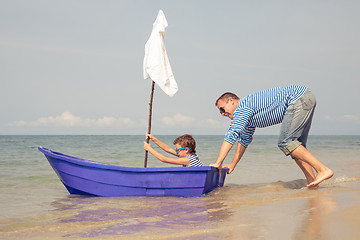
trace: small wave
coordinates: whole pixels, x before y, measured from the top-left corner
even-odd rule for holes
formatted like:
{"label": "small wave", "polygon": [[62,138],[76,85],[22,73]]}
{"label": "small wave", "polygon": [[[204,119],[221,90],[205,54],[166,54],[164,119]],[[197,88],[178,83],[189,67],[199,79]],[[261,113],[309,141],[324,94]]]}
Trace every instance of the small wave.
{"label": "small wave", "polygon": [[[219,188],[217,194],[223,194],[231,189],[231,192],[236,191],[247,192],[270,191],[279,191],[289,189],[301,189],[307,185],[306,179],[294,179],[296,180],[284,181],[279,180],[275,182],[263,183],[259,183],[239,184],[230,183],[225,185],[223,188]],[[319,187],[327,187],[336,186],[341,184],[352,183],[360,181],[360,176],[340,176],[326,180],[319,185]]]}
{"label": "small wave", "polygon": [[307,183],[305,179],[295,179],[297,180],[287,181],[278,181],[270,183],[251,183],[246,185],[242,184],[243,185],[233,184],[227,184],[223,187],[230,188],[233,190],[235,189],[242,190],[246,191],[251,189],[251,190],[255,191],[262,190],[271,190],[292,189],[300,189],[303,187],[307,185]]}
{"label": "small wave", "polygon": [[333,181],[334,185],[335,184],[341,183],[354,182],[358,180],[356,177],[343,176],[339,176],[341,177],[336,177]]}
{"label": "small wave", "polygon": [[[360,178],[359,177],[349,176],[340,176],[338,177],[326,180],[319,185],[321,187],[338,185],[344,183],[350,183],[355,182],[360,180]],[[286,182],[279,181],[278,184],[283,184],[281,185],[285,188],[294,189],[300,189],[306,186],[307,185],[307,181],[304,179],[299,179],[295,180]]]}
{"label": "small wave", "polygon": [[306,186],[307,185],[307,181],[304,179],[299,179],[290,181],[286,182],[283,182],[282,186],[285,188],[292,189],[300,189]]}

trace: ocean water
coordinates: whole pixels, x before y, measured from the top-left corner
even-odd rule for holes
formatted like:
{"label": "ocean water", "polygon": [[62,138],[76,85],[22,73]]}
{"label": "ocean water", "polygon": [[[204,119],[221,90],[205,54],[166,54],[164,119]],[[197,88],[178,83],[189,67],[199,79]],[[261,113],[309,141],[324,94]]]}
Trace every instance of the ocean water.
{"label": "ocean water", "polygon": [[[143,143],[145,136],[0,136],[0,239],[86,239],[91,238],[104,239],[221,239],[357,239],[359,235],[360,213],[360,136],[309,136],[308,148],[314,155],[335,172],[334,177],[322,183],[317,190],[300,190],[305,184],[304,176],[292,159],[283,155],[276,145],[277,136],[264,136],[256,135],[233,173],[227,175],[224,187],[216,189],[208,195],[198,198],[160,197],[127,197],[107,198],[70,195],[60,181],[42,153],[37,150],[38,145],[59,152],[78,157],[115,165],[133,167],[142,167],[144,159]],[[197,142],[197,152],[202,162],[207,165],[215,161],[224,136],[194,136]],[[164,167],[175,166],[163,163],[149,155],[148,167]],[[171,147],[174,136],[156,136]],[[233,149],[224,162],[230,162],[234,153]]]}

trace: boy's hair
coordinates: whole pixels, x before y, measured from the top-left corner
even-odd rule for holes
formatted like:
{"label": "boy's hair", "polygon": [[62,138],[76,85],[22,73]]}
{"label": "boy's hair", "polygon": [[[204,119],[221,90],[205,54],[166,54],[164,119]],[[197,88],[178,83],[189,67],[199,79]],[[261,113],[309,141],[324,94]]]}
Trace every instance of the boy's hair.
{"label": "boy's hair", "polygon": [[188,147],[192,149],[189,149],[189,153],[191,154],[195,154],[196,152],[196,142],[194,138],[192,136],[188,134],[184,134],[184,135],[178,137],[174,140],[173,145],[178,144],[182,147]]}
{"label": "boy's hair", "polygon": [[216,100],[215,105],[216,107],[217,105],[217,104],[220,99],[226,101],[230,98],[235,99],[233,100],[238,100],[239,98],[238,96],[233,93],[229,92],[227,92],[223,94]]}

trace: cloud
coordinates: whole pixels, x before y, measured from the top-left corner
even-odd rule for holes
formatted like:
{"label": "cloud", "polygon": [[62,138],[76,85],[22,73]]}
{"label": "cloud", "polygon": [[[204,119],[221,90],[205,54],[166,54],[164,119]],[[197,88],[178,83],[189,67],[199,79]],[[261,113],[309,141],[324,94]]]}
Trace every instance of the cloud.
{"label": "cloud", "polygon": [[178,113],[170,117],[164,117],[161,119],[161,123],[166,126],[169,127],[185,127],[189,128],[190,127],[194,127],[197,129],[202,129],[206,128],[213,129],[224,129],[228,126],[229,122],[225,122],[212,119],[196,119],[192,117]]}
{"label": "cloud", "polygon": [[186,116],[179,113],[171,117],[163,117],[161,120],[162,123],[167,126],[173,127],[177,126],[186,127],[190,126],[194,120],[192,117]]}
{"label": "cloud", "polygon": [[360,123],[360,115],[352,115],[349,114],[341,116],[341,119],[347,122],[349,122]]}
{"label": "cloud", "polygon": [[217,129],[222,129],[226,128],[229,124],[230,122],[219,121],[214,119],[206,119],[200,122],[199,123],[200,126],[205,126],[206,128]]}
{"label": "cloud", "polygon": [[333,116],[325,115],[324,118],[325,120],[332,121],[338,121],[350,123],[360,123],[360,115],[358,114],[344,114],[346,115],[337,116]]}
{"label": "cloud", "polygon": [[[113,117],[85,118],[70,112],[64,112],[58,115],[38,118],[37,120],[23,121],[25,120],[15,121],[7,124],[10,130],[18,132],[16,134],[37,134],[41,133],[48,134],[143,134],[149,126],[147,120],[141,119],[136,119],[134,120],[128,117],[117,118]],[[223,134],[227,130],[229,122],[224,120],[204,119],[179,113],[170,116],[166,116],[158,119],[154,119],[152,124],[153,130],[158,133],[165,134],[183,134],[185,131],[193,134]]]}
{"label": "cloud", "polygon": [[90,119],[88,118],[84,119],[78,116],[73,115],[69,112],[65,112],[60,115],[53,117],[54,116],[44,117],[32,122],[20,121],[13,122],[8,125],[15,126],[36,127],[40,126],[44,127],[48,126],[63,127],[97,127],[101,128],[112,127],[132,127],[138,124],[129,118],[123,118],[105,117],[97,119]]}

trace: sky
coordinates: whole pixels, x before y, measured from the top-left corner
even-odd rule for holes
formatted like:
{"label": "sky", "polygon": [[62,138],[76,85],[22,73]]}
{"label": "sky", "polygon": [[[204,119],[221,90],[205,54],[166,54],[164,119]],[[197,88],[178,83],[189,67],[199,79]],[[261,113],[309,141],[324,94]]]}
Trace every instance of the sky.
{"label": "sky", "polygon": [[[229,91],[237,94],[240,98],[259,90],[293,84],[306,85],[316,95],[317,105],[310,134],[340,135],[345,134],[360,134],[360,43],[360,2],[348,0],[342,1],[279,0],[257,1],[221,1],[199,0],[195,1],[83,0],[0,0],[0,135],[23,134],[60,134],[112,134],[116,135],[143,134],[147,132],[151,81],[143,79],[144,46],[150,35],[153,23],[160,9],[164,11],[168,24],[165,34],[166,49],[179,90],[173,97],[167,96],[159,87],[155,87],[152,122],[152,133],[178,135],[186,133],[195,134],[225,134],[230,120],[220,115],[214,101],[223,93]],[[279,125],[269,128],[257,129],[255,134],[279,134]]]}

